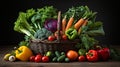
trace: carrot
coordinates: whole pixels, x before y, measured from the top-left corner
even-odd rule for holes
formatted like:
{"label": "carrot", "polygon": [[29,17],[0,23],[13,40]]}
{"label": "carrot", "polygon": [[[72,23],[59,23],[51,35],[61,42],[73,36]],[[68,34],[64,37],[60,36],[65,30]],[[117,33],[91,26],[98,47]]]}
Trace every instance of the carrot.
{"label": "carrot", "polygon": [[66,23],[66,14],[62,20],[62,29],[63,33],[65,33]]}
{"label": "carrot", "polygon": [[68,30],[72,25],[74,21],[74,17],[73,16],[71,17],[70,18],[68,22],[65,30]]}
{"label": "carrot", "polygon": [[78,34],[80,34],[82,29],[81,28],[82,26],[86,26],[88,21],[89,20],[85,19],[82,25],[78,30]]}
{"label": "carrot", "polygon": [[81,26],[78,30],[78,36],[81,32]]}
{"label": "carrot", "polygon": [[83,24],[83,26],[86,26],[88,21],[88,19],[86,19]]}
{"label": "carrot", "polygon": [[82,27],[83,22],[84,24],[85,19],[81,18],[75,23],[74,27],[77,31],[80,27],[81,25]]}

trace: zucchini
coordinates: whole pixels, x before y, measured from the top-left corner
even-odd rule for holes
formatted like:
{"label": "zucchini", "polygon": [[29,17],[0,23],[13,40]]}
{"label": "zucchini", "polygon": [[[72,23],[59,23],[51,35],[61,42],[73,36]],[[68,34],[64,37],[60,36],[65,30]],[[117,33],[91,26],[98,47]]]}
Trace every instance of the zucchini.
{"label": "zucchini", "polygon": [[51,60],[54,62],[58,61],[57,60],[57,57],[55,57]]}
{"label": "zucchini", "polygon": [[65,52],[61,52],[61,55],[65,55]]}
{"label": "zucchini", "polygon": [[55,55],[58,57],[60,57],[60,55],[61,55],[59,51],[55,51]]}
{"label": "zucchini", "polygon": [[58,60],[56,61],[60,62],[64,61],[65,57],[65,55],[62,55],[56,59]]}

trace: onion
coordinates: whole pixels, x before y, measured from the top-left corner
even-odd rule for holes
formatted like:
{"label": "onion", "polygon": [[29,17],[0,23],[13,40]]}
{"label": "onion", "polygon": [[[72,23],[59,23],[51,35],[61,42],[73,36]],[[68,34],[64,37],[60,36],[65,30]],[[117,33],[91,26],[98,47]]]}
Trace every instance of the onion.
{"label": "onion", "polygon": [[55,19],[49,19],[45,21],[44,27],[48,30],[52,32],[58,31],[57,30],[57,20]]}

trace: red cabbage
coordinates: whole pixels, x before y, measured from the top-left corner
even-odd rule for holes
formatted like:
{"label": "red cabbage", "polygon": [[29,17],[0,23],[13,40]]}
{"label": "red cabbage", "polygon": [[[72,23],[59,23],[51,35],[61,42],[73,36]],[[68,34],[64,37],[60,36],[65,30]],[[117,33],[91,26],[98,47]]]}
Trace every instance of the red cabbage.
{"label": "red cabbage", "polygon": [[48,30],[52,32],[58,31],[57,30],[57,20],[55,19],[49,19],[45,21],[44,27]]}

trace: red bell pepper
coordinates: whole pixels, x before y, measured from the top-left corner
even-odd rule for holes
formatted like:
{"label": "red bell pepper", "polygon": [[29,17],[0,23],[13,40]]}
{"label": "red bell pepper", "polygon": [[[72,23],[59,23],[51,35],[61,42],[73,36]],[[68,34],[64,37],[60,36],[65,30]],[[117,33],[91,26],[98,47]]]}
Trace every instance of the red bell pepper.
{"label": "red bell pepper", "polygon": [[107,48],[104,48],[97,50],[98,54],[100,60],[104,60],[105,61],[109,59],[110,55],[110,49],[106,47]]}
{"label": "red bell pepper", "polygon": [[98,60],[98,54],[96,50],[91,50],[93,49],[89,50],[87,54],[86,55],[88,61],[92,61],[93,62]]}

